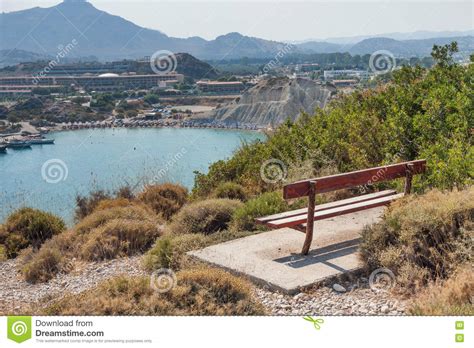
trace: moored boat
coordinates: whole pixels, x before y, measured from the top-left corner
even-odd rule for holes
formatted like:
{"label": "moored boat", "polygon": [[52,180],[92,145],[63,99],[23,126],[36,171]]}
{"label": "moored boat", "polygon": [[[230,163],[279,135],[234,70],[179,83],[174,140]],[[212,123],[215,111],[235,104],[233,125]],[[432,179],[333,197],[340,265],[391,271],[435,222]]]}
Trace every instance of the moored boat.
{"label": "moored boat", "polygon": [[31,147],[31,143],[28,141],[16,139],[12,139],[7,142],[7,147],[10,148],[16,149],[27,148]]}
{"label": "moored boat", "polygon": [[35,139],[28,139],[28,142],[33,145],[36,145],[41,144],[39,145],[48,144],[54,144],[54,139],[41,138],[37,138]]}

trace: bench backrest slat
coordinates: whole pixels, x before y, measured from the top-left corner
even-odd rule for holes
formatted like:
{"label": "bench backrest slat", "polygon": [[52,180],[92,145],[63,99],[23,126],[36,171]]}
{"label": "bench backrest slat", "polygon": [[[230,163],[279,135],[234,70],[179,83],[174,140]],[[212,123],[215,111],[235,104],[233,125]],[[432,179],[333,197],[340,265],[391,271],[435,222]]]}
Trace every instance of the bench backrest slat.
{"label": "bench backrest slat", "polygon": [[284,186],[283,193],[284,199],[290,199],[308,196],[310,185],[310,181],[316,181],[316,193],[323,193],[337,190],[351,188],[361,185],[366,185],[398,178],[406,176],[407,165],[412,163],[412,175],[424,173],[426,166],[426,160],[415,160],[396,164],[372,168],[334,175],[300,181],[290,184]]}

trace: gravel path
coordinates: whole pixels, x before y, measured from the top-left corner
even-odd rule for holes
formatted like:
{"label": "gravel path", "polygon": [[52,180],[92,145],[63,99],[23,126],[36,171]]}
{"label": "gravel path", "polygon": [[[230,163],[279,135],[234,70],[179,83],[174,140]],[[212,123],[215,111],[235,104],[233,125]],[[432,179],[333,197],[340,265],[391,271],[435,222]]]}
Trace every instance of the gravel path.
{"label": "gravel path", "polygon": [[383,292],[375,292],[370,289],[367,282],[360,281],[356,284],[344,284],[344,288],[347,292],[339,292],[334,290],[331,285],[305,291],[293,296],[286,295],[259,288],[256,289],[256,295],[271,315],[296,315],[300,316],[307,315],[404,315],[407,305],[406,300],[396,298],[389,293]]}
{"label": "gravel path", "polygon": [[62,274],[56,277],[47,283],[30,284],[22,279],[21,275],[17,272],[19,260],[16,259],[0,262],[0,315],[4,315],[15,312],[28,305],[39,301],[43,303],[58,299],[67,293],[79,293],[95,286],[102,281],[121,274],[134,275],[141,275],[146,273],[140,268],[140,256],[124,258],[109,261],[81,264],[77,265],[74,271],[68,274]]}

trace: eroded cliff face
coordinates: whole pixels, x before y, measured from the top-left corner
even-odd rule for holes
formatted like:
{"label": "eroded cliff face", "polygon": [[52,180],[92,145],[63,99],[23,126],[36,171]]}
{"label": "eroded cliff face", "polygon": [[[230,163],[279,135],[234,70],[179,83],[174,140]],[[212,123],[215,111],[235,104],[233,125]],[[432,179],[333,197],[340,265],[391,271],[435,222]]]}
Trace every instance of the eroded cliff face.
{"label": "eroded cliff face", "polygon": [[311,113],[318,107],[323,108],[329,100],[331,95],[331,90],[312,81],[307,79],[292,79],[284,77],[263,80],[255,86],[244,92],[242,96],[234,101],[215,110],[210,115],[210,117],[223,122],[233,123],[235,122],[252,124],[263,126],[273,127],[282,123],[289,118],[294,121],[299,117],[302,110]]}

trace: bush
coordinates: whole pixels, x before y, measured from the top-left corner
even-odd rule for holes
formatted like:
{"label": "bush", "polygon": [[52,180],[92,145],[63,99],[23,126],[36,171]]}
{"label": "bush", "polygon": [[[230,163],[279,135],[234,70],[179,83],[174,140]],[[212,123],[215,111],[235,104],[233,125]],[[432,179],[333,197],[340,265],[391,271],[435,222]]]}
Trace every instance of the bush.
{"label": "bush", "polygon": [[49,213],[30,208],[21,208],[10,215],[1,229],[0,234],[0,244],[3,244],[8,258],[16,257],[21,250],[30,246],[37,250],[42,243],[53,236],[62,232],[65,228],[65,223],[59,218]]}
{"label": "bush", "polygon": [[365,228],[362,233],[361,256],[369,268],[387,267],[397,274],[398,282],[407,290],[413,290],[433,279],[448,277],[455,268],[472,257],[472,238],[474,234],[474,186],[466,190],[444,193],[437,191],[432,191],[422,196],[409,196],[400,201],[393,203],[380,223]]}
{"label": "bush", "polygon": [[79,195],[76,198],[76,204],[75,217],[76,221],[80,221],[87,216],[92,213],[99,203],[101,201],[107,199],[111,199],[111,196],[103,190],[100,190],[92,192],[87,196],[83,196]]}
{"label": "bush", "polygon": [[70,295],[49,306],[41,311],[43,315],[261,315],[265,314],[262,305],[253,300],[251,288],[249,283],[221,270],[210,268],[203,268],[190,271],[182,271],[177,274],[177,283],[173,289],[165,293],[158,293],[150,286],[150,277],[119,277],[106,281],[93,290],[76,295]]}
{"label": "bush", "polygon": [[256,198],[247,201],[244,205],[236,210],[233,216],[233,220],[231,226],[232,229],[244,231],[245,230],[249,231],[266,228],[263,225],[256,225],[255,218],[278,213],[288,210],[288,205],[279,192],[268,192],[270,193],[265,193]]}
{"label": "bush", "polygon": [[[85,196],[80,195],[76,196],[76,203],[75,218],[77,222],[81,220],[92,213],[103,201],[107,201],[108,203],[104,203],[105,207],[108,204],[111,206],[126,206],[126,200],[131,201],[135,199],[132,189],[128,186],[122,186],[116,191],[112,194],[103,190],[94,191]],[[98,209],[105,209],[104,205],[103,207]]]}
{"label": "bush", "polygon": [[221,184],[215,189],[213,193],[213,197],[218,198],[220,198],[225,199],[223,198],[238,200],[242,201],[246,201],[247,200],[247,196],[246,194],[243,186],[236,183],[230,182],[226,182]]}
{"label": "bush", "polygon": [[61,270],[61,266],[64,262],[63,256],[61,254],[57,249],[42,247],[37,253],[23,256],[27,259],[21,270],[25,280],[31,283],[46,282],[53,278]]}
{"label": "bush", "polygon": [[93,261],[115,258],[121,256],[128,256],[146,251],[160,234],[161,232],[157,225],[148,221],[131,220],[123,219],[114,219],[101,226],[96,228],[89,233],[80,253],[82,258]]}
{"label": "bush", "polygon": [[86,217],[73,228],[79,234],[87,233],[111,220],[118,219],[122,219],[142,221],[147,221],[153,223],[157,223],[160,221],[153,212],[148,207],[141,205],[134,204],[126,207],[115,207],[103,210],[98,210]]}
{"label": "bush", "polygon": [[139,199],[144,203],[149,206],[158,214],[162,215],[165,219],[169,220],[171,216],[178,212],[185,203],[187,199],[187,189],[179,185],[168,183],[158,185],[148,185],[143,192],[139,194]]}
{"label": "bush", "polygon": [[21,270],[25,280],[32,282],[44,282],[53,278],[58,273],[71,271],[72,264],[66,261],[74,258],[98,261],[143,252],[150,247],[161,232],[161,227],[155,214],[147,207],[136,205],[125,207],[116,207],[103,210],[97,210],[88,216],[72,230],[57,235],[44,243],[39,251],[26,251],[22,257],[23,266]]}
{"label": "bush", "polygon": [[148,251],[143,260],[143,264],[146,270],[151,271],[163,268],[167,268],[176,271],[182,269],[184,264],[188,259],[185,252],[202,248],[208,245],[209,241],[207,237],[201,234],[184,234],[186,235],[172,236],[164,236],[157,240],[153,248]]}
{"label": "bush", "polygon": [[129,206],[133,204],[129,199],[123,198],[119,198],[115,199],[109,199],[101,200],[94,209],[94,211],[104,210],[117,207],[125,207]]}
{"label": "bush", "polygon": [[409,312],[414,315],[429,315],[444,316],[448,315],[455,316],[474,316],[474,305],[472,295],[474,292],[474,271],[471,264],[447,280],[435,283],[430,286],[418,296],[409,308]]}
{"label": "bush", "polygon": [[235,210],[242,206],[241,202],[236,200],[222,199],[212,199],[208,200],[195,202],[184,207],[173,219],[169,227],[169,231],[174,234],[182,234],[195,233],[210,234],[227,229]]}
{"label": "bush", "polygon": [[59,273],[62,272],[66,273],[70,271],[72,265],[69,260],[73,258],[83,242],[82,236],[71,230],[59,234],[46,241],[41,247],[39,251],[35,251],[30,248],[26,249],[20,254],[21,262],[21,266],[20,270],[25,280],[32,283],[47,282]]}

